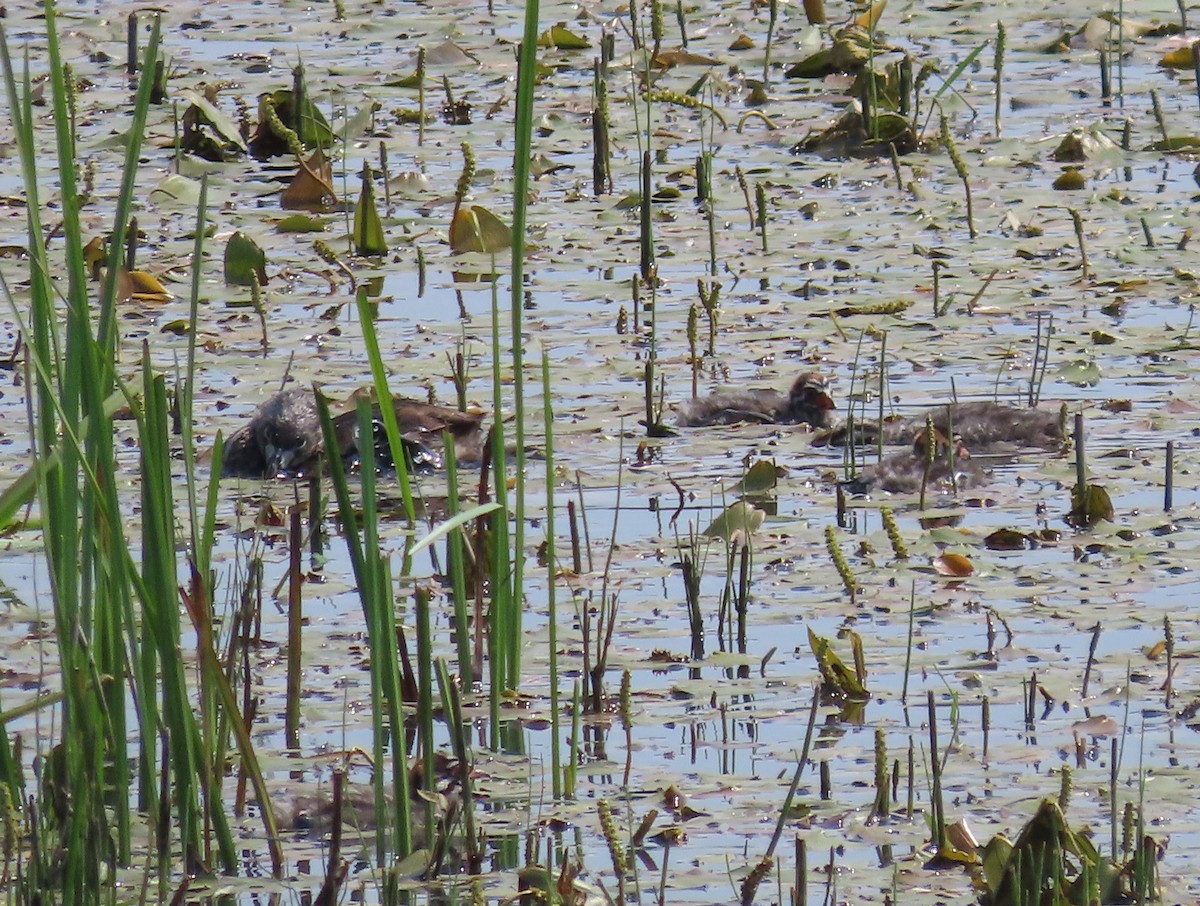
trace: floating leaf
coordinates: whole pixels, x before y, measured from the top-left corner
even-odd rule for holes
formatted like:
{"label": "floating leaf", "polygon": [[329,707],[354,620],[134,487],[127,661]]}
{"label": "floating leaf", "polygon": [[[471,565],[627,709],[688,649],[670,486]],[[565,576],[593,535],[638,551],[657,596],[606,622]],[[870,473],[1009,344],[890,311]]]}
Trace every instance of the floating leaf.
{"label": "floating leaf", "polygon": [[964,555],[952,553],[945,553],[932,560],[932,566],[937,573],[944,576],[956,578],[964,578],[974,573],[974,567],[970,560]]}
{"label": "floating leaf", "polygon": [[252,286],[256,279],[260,286],[267,284],[267,276],[265,266],[265,255],[261,248],[250,238],[240,231],[236,231],[229,239],[226,246],[224,258],[224,278],[227,286]]}
{"label": "floating leaf", "polygon": [[721,538],[727,541],[732,541],[738,537],[745,539],[754,533],[762,524],[765,518],[765,512],[744,501],[737,501],[720,514],[702,533],[707,538]]}
{"label": "floating leaf", "polygon": [[729,489],[729,493],[748,495],[762,494],[776,487],[778,477],[785,472],[772,461],[768,460],[758,460],[747,471],[741,480]]}
{"label": "floating leaf", "polygon": [[346,142],[369,131],[374,123],[376,113],[382,108],[378,102],[368,100],[349,118],[335,123],[333,129],[340,140]]}
{"label": "floating leaf", "polygon": [[886,8],[887,4],[887,0],[876,0],[862,13],[856,17],[854,21],[856,25],[869,31],[874,29]]}
{"label": "floating leaf", "polygon": [[1029,536],[1025,533],[1005,528],[990,533],[984,540],[984,544],[988,549],[1004,551],[1023,550],[1029,546]]}
{"label": "floating leaf", "polygon": [[715,66],[722,65],[722,61],[711,57],[682,50],[672,50],[668,51],[662,51],[654,57],[652,64],[660,68],[672,68],[678,66]]}
{"label": "floating leaf", "polygon": [[426,195],[429,190],[430,184],[427,176],[419,171],[406,171],[398,174],[388,180],[388,185],[391,191],[408,198],[417,198]]}
{"label": "floating leaf", "polygon": [[569,163],[554,161],[544,154],[533,155],[530,161],[530,174],[535,179],[539,179],[543,176],[548,175],[563,170],[573,169],[574,165]]}
{"label": "floating leaf", "polygon": [[292,180],[281,196],[281,207],[288,210],[299,209],[314,211],[327,211],[333,208],[336,198],[336,193],[332,185],[332,166],[321,150],[317,149],[306,162],[302,163]]}
{"label": "floating leaf", "polygon": [[1052,188],[1057,191],[1071,191],[1080,190],[1084,188],[1086,184],[1086,179],[1082,171],[1077,168],[1068,168],[1060,176],[1056,178],[1052,184]]}
{"label": "floating leaf", "polygon": [[198,205],[200,196],[200,182],[177,174],[170,174],[158,183],[149,194],[150,200],[159,205],[163,205],[172,202],[188,207],[194,208]]}
{"label": "floating leaf", "polygon": [[247,146],[236,123],[219,108],[197,92],[189,90],[183,90],[179,96],[195,108],[220,136],[223,140],[243,153],[247,152]]}
{"label": "floating leaf", "polygon": [[810,627],[807,631],[810,646],[816,659],[824,687],[826,692],[858,700],[869,699],[869,694],[854,672],[834,653],[828,640],[816,635]]}
{"label": "floating leaf", "polygon": [[740,33],[729,46],[729,50],[738,51],[752,49],[755,45],[753,40],[744,33]]}
{"label": "floating leaf", "polygon": [[356,255],[363,256],[377,256],[387,253],[387,246],[375,200],[370,165],[364,160],[361,175],[361,186],[360,197],[354,213],[353,230],[352,237]]}
{"label": "floating leaf", "polygon": [[118,297],[127,300],[164,303],[171,300],[172,296],[157,278],[147,272],[138,270],[130,271],[121,268],[118,274]]}
{"label": "floating leaf", "polygon": [[1076,722],[1070,727],[1075,734],[1090,736],[1110,736],[1117,735],[1120,731],[1120,725],[1111,717],[1107,715],[1096,715]]}
{"label": "floating leaf", "polygon": [[566,27],[565,23],[558,23],[542,33],[539,37],[537,42],[540,47],[553,47],[560,50],[581,50],[591,47],[590,41],[586,38],[576,34]]}
{"label": "floating leaf", "polygon": [[1167,68],[1192,70],[1194,65],[1193,60],[1193,43],[1173,49],[1167,52],[1160,58],[1159,65]]}
{"label": "floating leaf", "polygon": [[1058,379],[1075,386],[1086,387],[1094,386],[1100,381],[1101,375],[1099,365],[1093,360],[1073,360],[1063,363],[1057,370]]}
{"label": "floating leaf", "polygon": [[426,63],[430,66],[462,66],[468,63],[478,63],[478,59],[470,53],[452,41],[448,40],[426,51]]}
{"label": "floating leaf", "polygon": [[307,214],[297,213],[288,216],[277,222],[275,228],[278,233],[299,233],[322,232],[327,229],[327,222],[318,217]]}
{"label": "floating leaf", "polygon": [[455,213],[450,226],[449,238],[451,249],[457,254],[468,252],[494,253],[510,247],[512,243],[511,228],[489,211],[481,206],[472,206],[468,208],[461,208]]}
{"label": "floating leaf", "polygon": [[1081,490],[1077,485],[1072,491],[1072,508],[1067,517],[1068,523],[1077,528],[1089,528],[1101,521],[1112,521],[1114,517],[1114,509],[1109,494],[1101,485],[1088,484]]}

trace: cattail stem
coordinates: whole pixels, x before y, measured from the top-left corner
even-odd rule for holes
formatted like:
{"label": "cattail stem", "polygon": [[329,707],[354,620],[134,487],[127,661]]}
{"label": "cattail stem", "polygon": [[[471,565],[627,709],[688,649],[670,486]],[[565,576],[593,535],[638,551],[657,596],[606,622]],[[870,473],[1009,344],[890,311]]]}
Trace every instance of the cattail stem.
{"label": "cattail stem", "polygon": [[1006,48],[1006,30],[1002,21],[997,21],[997,33],[994,57],[995,85],[994,126],[996,137],[1000,138],[1002,134],[1001,114],[1002,110],[1002,95],[1003,67]]}
{"label": "cattail stem", "polygon": [[1172,509],[1173,503],[1173,482],[1174,460],[1174,441],[1167,441],[1166,447],[1165,464],[1164,489],[1164,512],[1168,512]]}
{"label": "cattail stem", "polygon": [[1084,230],[1081,216],[1077,210],[1073,209],[1068,209],[1072,218],[1074,230],[1081,257],[1081,264],[1082,276],[1084,280],[1088,280],[1091,275],[1084,239]]}

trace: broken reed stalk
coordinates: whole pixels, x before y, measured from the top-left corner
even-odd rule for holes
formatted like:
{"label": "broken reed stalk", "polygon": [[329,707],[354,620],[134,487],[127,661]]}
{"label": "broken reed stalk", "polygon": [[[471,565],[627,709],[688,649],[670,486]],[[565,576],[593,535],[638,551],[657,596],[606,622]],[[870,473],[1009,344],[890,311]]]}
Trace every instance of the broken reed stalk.
{"label": "broken reed stalk", "polygon": [[1165,684],[1164,707],[1170,709],[1173,696],[1173,679],[1175,642],[1173,630],[1169,614],[1164,616],[1163,620],[1164,636],[1164,645],[1167,661],[1167,674]]}
{"label": "broken reed stalk", "polygon": [[887,818],[891,811],[889,781],[887,766],[887,753],[886,736],[883,728],[876,726],[874,736],[874,780],[876,788],[876,795],[872,810],[872,817],[879,818]]}
{"label": "broken reed stalk", "polygon": [[1090,268],[1085,246],[1083,224],[1081,216],[1077,210],[1073,209],[1068,209],[1072,218],[1074,230],[1081,257],[1081,264],[1082,278],[1087,281],[1091,275]]}
{"label": "broken reed stalk", "polygon": [[981,762],[986,767],[988,763],[988,754],[990,734],[990,699],[987,695],[983,695],[981,703],[981,713],[982,743]]}
{"label": "broken reed stalk", "polygon": [[941,780],[942,770],[941,760],[938,756],[939,747],[937,725],[937,716],[933,690],[927,690],[927,704],[930,750],[930,758],[932,785],[931,799],[934,841],[939,855],[946,851],[946,837],[945,814]]}
{"label": "broken reed stalk", "polygon": [[131,217],[129,221],[125,239],[126,244],[125,251],[125,269],[131,272],[136,270],[136,262],[138,246],[138,222],[136,217]]}
{"label": "broken reed stalk", "polygon": [[694,400],[698,394],[698,383],[700,364],[700,359],[698,353],[698,306],[693,302],[688,308],[687,333],[691,379],[691,396]]}
{"label": "broken reed stalk", "polygon": [[796,833],[795,842],[796,874],[794,891],[792,901],[793,906],[807,906],[807,849],[806,840]]}
{"label": "broken reed stalk", "polygon": [[734,604],[737,620],[737,644],[739,653],[745,654],[747,650],[747,618],[750,587],[751,559],[751,548],[749,544],[743,544],[740,549],[738,582],[734,597]]}
{"label": "broken reed stalk", "polygon": [[898,191],[903,192],[904,186],[899,156],[896,149],[894,142],[889,142],[888,146],[891,162],[896,180]]}
{"label": "broken reed stalk", "polygon": [[391,206],[390,193],[390,180],[388,177],[388,155],[386,142],[381,140],[379,144],[379,154],[380,170],[383,175],[383,182],[385,209],[390,210]]}
{"label": "broken reed stalk", "polygon": [[715,342],[719,325],[719,301],[721,284],[715,282],[708,284],[702,279],[697,280],[699,298],[707,316],[708,327],[707,356],[715,356]]}
{"label": "broken reed stalk", "polygon": [[735,165],[735,175],[739,186],[742,192],[749,220],[749,226],[752,231],[756,226],[754,207],[751,200],[747,178],[739,165]]}
{"label": "broken reed stalk", "polygon": [[911,819],[915,812],[915,743],[910,736],[908,745],[907,758],[907,787],[906,816]]}
{"label": "broken reed stalk", "polygon": [[138,12],[130,12],[127,18],[126,45],[127,54],[126,69],[127,74],[134,75],[138,70]]}
{"label": "broken reed stalk", "polygon": [[1117,803],[1119,767],[1119,752],[1118,739],[1115,735],[1110,739],[1109,782],[1110,828],[1111,837],[1110,842],[1111,852],[1115,855],[1119,852],[1118,845],[1118,814]]}
{"label": "broken reed stalk", "polygon": [[831,845],[829,850],[828,873],[825,898],[823,902],[832,903],[838,903],[837,897],[836,882],[839,871],[836,869],[835,864],[838,847]]}
{"label": "broken reed stalk", "polygon": [[1081,690],[1081,699],[1086,699],[1088,694],[1088,689],[1092,670],[1095,660],[1095,655],[1102,628],[1101,624],[1098,622],[1092,627],[1092,634]]}
{"label": "broken reed stalk", "polygon": [[289,513],[289,556],[287,681],[285,724],[285,733],[287,747],[294,750],[299,748],[299,732],[302,671],[301,661],[302,649],[302,585],[303,577],[301,565],[303,541],[302,537],[301,506],[293,505]]}
{"label": "broken reed stalk", "polygon": [[1053,330],[1053,313],[1048,314],[1046,330],[1043,334],[1042,327],[1042,314],[1040,310],[1036,315],[1035,352],[1032,365],[1028,397],[1028,403],[1030,407],[1036,406],[1040,398],[1040,392],[1046,369]]}
{"label": "broken reed stalk", "polygon": [[778,0],[769,0],[769,17],[764,54],[762,84],[764,92],[769,91],[770,81],[770,66],[774,35],[778,19]]}
{"label": "broken reed stalk", "polygon": [[[700,607],[700,575],[695,558],[691,555],[685,555],[682,559],[682,569],[686,604],[687,604],[691,642],[691,656],[693,660],[701,660],[704,656],[704,629],[703,614]],[[693,545],[693,551],[697,548]]]}
{"label": "broken reed stalk", "polygon": [[761,182],[755,184],[755,203],[760,234],[760,238],[761,250],[764,254],[768,254],[767,215],[767,201],[765,188]]}
{"label": "broken reed stalk", "polygon": [[1079,490],[1079,494],[1085,496],[1086,486],[1086,477],[1084,419],[1082,412],[1077,412],[1074,419],[1074,434],[1076,485]]}
{"label": "broken reed stalk", "polygon": [[[1200,102],[1200,42],[1193,41],[1191,45],[1191,54],[1194,74],[1196,79],[1196,92],[1198,105]],[[1179,1],[1182,9],[1182,0]]]}
{"label": "broken reed stalk", "polygon": [[1174,461],[1174,440],[1167,441],[1166,448],[1164,473],[1164,501],[1163,506],[1164,512],[1169,512],[1173,507],[1173,483]]}
{"label": "broken reed stalk", "polygon": [[1107,107],[1111,106],[1112,99],[1111,80],[1111,69],[1109,61],[1109,52],[1107,47],[1102,47],[1098,53],[1099,70],[1101,91],[1100,92],[1101,102],[1103,106]]}
{"label": "broken reed stalk", "polygon": [[907,695],[911,670],[915,623],[915,579],[910,584],[910,601],[908,625],[907,631],[906,652],[901,697],[901,704],[907,704]]}
{"label": "broken reed stalk", "polygon": [[593,159],[593,194],[597,197],[612,191],[611,167],[611,156],[609,136],[609,112],[606,68],[600,59],[595,59],[593,63],[595,100],[592,115]]}
{"label": "broken reed stalk", "polygon": [[879,380],[878,378],[878,422],[877,445],[877,458],[882,461],[883,455],[884,427],[884,414],[887,384],[887,361],[886,357],[887,343],[887,331],[883,330],[881,336]]}
{"label": "broken reed stalk", "polygon": [[1145,216],[1140,217],[1140,222],[1147,248],[1151,249],[1155,248],[1155,242],[1148,222]]}
{"label": "broken reed stalk", "polygon": [[309,545],[310,557],[315,567],[317,559],[322,552],[322,534],[324,498],[323,499],[321,477],[323,470],[321,461],[318,459],[317,467],[309,477],[308,486],[308,503]]}
{"label": "broken reed stalk", "polygon": [[1002,131],[1001,113],[1002,109],[1002,90],[1004,58],[1006,49],[1006,30],[1002,21],[996,21],[996,42],[994,52],[995,92],[994,115],[994,128],[997,139],[1001,137]]}
{"label": "broken reed stalk", "polygon": [[[561,761],[561,717],[559,684],[557,579],[558,575],[555,492],[557,483],[554,450],[554,417],[549,352],[543,345],[542,358],[543,427],[545,442],[545,532],[547,579],[547,646],[550,688],[552,793],[557,802],[562,799]],[[452,440],[446,447],[453,450]]]}
{"label": "broken reed stalk", "polygon": [[951,132],[948,118],[942,113],[940,117],[940,126],[941,138],[957,174],[964,188],[969,237],[974,240],[977,236],[973,215],[973,203],[967,167],[955,143]]}
{"label": "broken reed stalk", "polygon": [[742,883],[740,891],[740,903],[744,906],[752,906],[758,887],[774,866],[774,859],[770,856],[764,856],[747,875]]}
{"label": "broken reed stalk", "polygon": [[626,758],[623,777],[622,786],[628,789],[632,767],[633,748],[632,735],[631,688],[631,671],[626,667],[622,674],[619,697],[619,716],[625,737]]}
{"label": "broken reed stalk", "polygon": [[[416,722],[425,792],[430,795],[436,792],[435,745],[433,739],[434,711],[433,702],[433,683],[432,624],[430,616],[430,603],[432,592],[428,585],[420,585],[413,592],[414,611],[416,616],[417,678],[417,697]],[[434,843],[436,812],[432,795],[424,797],[425,847],[432,849]],[[464,593],[463,621],[458,630],[465,630],[465,597]],[[465,646],[465,637],[460,640],[460,645]],[[452,725],[449,729],[454,733],[456,728]]]}
{"label": "broken reed stalk", "polygon": [[1166,125],[1165,118],[1157,90],[1152,88],[1150,94],[1154,116],[1162,137],[1163,150],[1169,150],[1170,143]]}
{"label": "broken reed stalk", "polygon": [[571,541],[573,573],[578,576],[582,573],[581,553],[579,529],[575,501],[570,499],[567,504],[569,532]]}
{"label": "broken reed stalk", "polygon": [[654,262],[653,235],[651,211],[652,180],[651,153],[647,148],[642,154],[640,178],[641,186],[641,195],[639,208],[640,242],[640,273],[643,284],[650,285],[654,274]]}
{"label": "broken reed stalk", "polygon": [[587,517],[587,511],[583,493],[582,483],[580,477],[580,473],[577,469],[576,474],[576,489],[579,502],[581,520],[583,528],[583,535],[584,549],[587,555],[588,567],[589,572],[594,571],[594,566],[593,555],[590,540],[590,529]]}

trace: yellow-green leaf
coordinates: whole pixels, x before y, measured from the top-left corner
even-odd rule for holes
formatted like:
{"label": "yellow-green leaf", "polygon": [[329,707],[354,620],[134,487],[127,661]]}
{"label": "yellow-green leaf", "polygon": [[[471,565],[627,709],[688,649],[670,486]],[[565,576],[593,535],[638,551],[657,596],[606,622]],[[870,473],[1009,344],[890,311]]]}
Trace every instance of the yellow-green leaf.
{"label": "yellow-green leaf", "polygon": [[370,165],[364,161],[361,174],[361,186],[360,197],[354,213],[353,242],[356,254],[360,256],[377,256],[387,253],[387,246],[380,218],[375,202]]}

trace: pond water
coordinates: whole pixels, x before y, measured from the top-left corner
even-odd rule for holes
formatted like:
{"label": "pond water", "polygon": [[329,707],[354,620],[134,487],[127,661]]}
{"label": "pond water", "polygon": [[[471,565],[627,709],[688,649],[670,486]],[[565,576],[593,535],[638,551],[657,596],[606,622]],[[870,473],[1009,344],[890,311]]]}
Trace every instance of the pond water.
{"label": "pond water", "polygon": [[[543,819],[563,818],[561,845],[584,863],[584,879],[616,891],[595,801],[618,803],[622,827],[635,825],[674,785],[698,814],[679,823],[687,841],[639,852],[641,902],[653,902],[662,875],[671,903],[734,901],[743,875],[766,851],[800,751],[819,674],[807,631],[829,638],[848,661],[848,629],[863,636],[871,700],[854,713],[825,702],[777,867],[757,901],[777,901],[794,883],[793,834],[808,841],[810,894],[850,902],[973,902],[966,872],[929,870],[927,692],[937,701],[949,819],[968,818],[981,843],[998,831],[1014,837],[1071,766],[1075,791],[1068,817],[1108,851],[1110,738],[1080,720],[1108,716],[1120,730],[1119,802],[1141,802],[1150,833],[1166,846],[1160,869],[1167,903],[1200,898],[1199,737],[1184,711],[1196,699],[1197,421],[1200,405],[1192,341],[1197,259],[1187,240],[1200,223],[1193,159],[1148,149],[1160,136],[1149,93],[1155,90],[1171,137],[1200,133],[1194,75],[1159,67],[1161,54],[1186,39],[1127,30],[1110,102],[1100,96],[1097,9],[1071,0],[1056,6],[892,3],[878,25],[892,47],[940,67],[923,89],[921,119],[960,59],[1007,27],[998,134],[991,44],[939,99],[970,175],[978,237],[969,238],[963,187],[945,151],[933,146],[892,161],[793,154],[792,145],[836,119],[850,80],[786,81],[782,71],[821,44],[798,5],[781,4],[766,106],[747,107],[748,90],[763,68],[768,6],[712,2],[684,5],[689,51],[719,62],[666,69],[656,84],[680,92],[707,76],[703,94],[732,126],[753,108],[740,132],[684,106],[653,104],[654,186],[681,190],[653,210],[659,286],[641,292],[641,325],[632,322],[640,250],[637,211],[617,204],[637,189],[639,151],[627,6],[548,4],[541,22],[563,21],[593,43],[589,51],[544,50],[534,151],[565,167],[533,183],[524,334],[527,412],[542,409],[536,362],[544,348],[551,362],[559,506],[571,495],[585,506],[592,551],[581,574],[560,581],[559,642],[568,685],[581,670],[579,613],[608,588],[619,596],[608,683],[633,672],[632,774],[624,786],[625,736],[612,715],[591,716],[576,801],[555,804],[548,793],[547,574],[536,562],[546,496],[541,460],[530,460],[520,752],[476,754],[482,822],[495,849],[483,890],[493,903],[515,895],[524,833]],[[469,399],[511,417],[512,398],[491,399],[492,286],[459,278],[483,262],[455,259],[446,240],[464,141],[479,158],[469,200],[508,218],[518,9],[469,4],[348,4],[274,3],[173,4],[163,21],[171,103],[153,108],[138,178],[139,264],[167,283],[172,302],[128,304],[122,324],[122,363],[133,375],[143,339],[168,374],[184,356],[195,204],[153,193],[171,175],[209,173],[212,238],[202,270],[195,427],[203,446],[236,429],[287,377],[343,396],[368,378],[348,280],[313,254],[310,236],[276,232],[279,163],[174,161],[173,104],[183,90],[219,83],[222,110],[291,84],[291,67],[302,58],[312,98],[331,120],[378,102],[372,135],[356,134],[334,165],[338,188],[356,200],[362,163],[387,148],[389,178],[420,170],[426,186],[383,211],[390,252],[382,262],[350,262],[360,281],[377,275],[378,329],[394,391],[453,399],[447,356],[462,347],[471,366]],[[1064,523],[1075,473],[1071,455],[1034,452],[994,463],[982,485],[919,510],[912,496],[889,499],[912,558],[894,560],[876,501],[853,502],[839,526],[832,477],[841,477],[842,451],[813,447],[805,429],[741,424],[645,439],[642,370],[653,346],[668,403],[691,397],[686,323],[700,280],[722,285],[714,351],[699,366],[700,393],[728,385],[785,388],[801,369],[830,376],[840,415],[886,362],[888,410],[907,414],[951,397],[1025,399],[1039,337],[1053,318],[1042,401],[1086,413],[1089,470],[1113,498],[1115,521],[1075,535]],[[320,580],[307,584],[302,752],[288,755],[283,732],[286,629],[281,607],[266,605],[253,686],[264,701],[252,736],[281,793],[324,783],[336,752],[371,747],[366,635],[344,545],[333,524]],[[123,67],[126,17],[135,5],[62,4],[64,54],[91,87],[79,94],[79,157],[96,168],[85,229],[99,236],[110,223],[131,91]],[[657,650],[684,657],[691,649],[679,540],[713,522],[751,457],[786,467],[755,539],[745,652],[731,654],[716,615],[726,581],[724,544],[702,541],[706,659],[684,665],[651,660]],[[36,530],[23,530],[0,553],[1,644],[10,668],[6,709],[57,686],[45,571]],[[276,886],[254,815],[240,823],[247,878],[228,883],[240,902],[319,887],[320,845],[300,837],[286,841],[288,881]],[[216,555],[224,595],[232,595],[261,498],[290,503],[292,486],[241,482],[224,486]],[[593,198],[591,184],[592,60],[603,29],[616,32],[617,56],[610,70],[614,194]],[[412,73],[417,45],[435,50],[427,95],[436,111],[443,81],[474,110],[470,125],[429,122],[423,146],[395,112],[416,107],[416,91],[387,84]],[[245,291],[223,285],[220,254],[234,230],[250,234],[267,253],[268,349]],[[872,821],[874,737],[880,727],[902,774],[912,752],[917,816]],[[0,373],[0,479],[6,487],[29,461],[23,383],[16,369]],[[0,247],[22,246],[26,229],[9,118],[0,121]],[[44,26],[32,4],[10,4],[4,22],[11,49],[44,73]],[[1057,192],[1054,147],[1071,130],[1107,138],[1081,166],[1084,188]],[[998,528],[1061,530],[1059,542],[1020,552],[989,551],[983,539]],[[265,589],[281,589],[288,563],[283,535],[259,528]],[[695,203],[695,161],[706,147],[714,153],[715,231]],[[133,426],[124,424],[119,480],[132,521],[139,510]],[[766,194],[767,251],[750,223],[737,171]],[[830,524],[862,591],[849,601],[825,545]],[[15,314],[26,304],[26,264],[0,257]],[[971,558],[972,576],[945,578],[928,565],[945,550]],[[1174,698],[1166,700],[1167,660],[1155,650],[1168,618],[1175,634]],[[378,879],[364,858],[348,881],[366,902],[379,901]],[[1175,441],[1174,509],[1162,513],[1165,442]],[[1138,3],[1138,22],[1177,22],[1174,2]],[[452,654],[450,602],[437,598],[436,638]],[[49,739],[49,721],[32,717],[9,725],[32,740]],[[846,306],[911,301],[902,314],[844,313]],[[1035,672],[1041,689],[1036,723],[1026,724],[1027,684]],[[344,250],[345,215],[327,215],[329,244]],[[15,344],[19,319],[1,316],[0,353]],[[55,172],[38,170],[52,224]],[[503,273],[496,282],[508,345],[508,282]],[[1101,629],[1086,696],[1082,688],[1095,626]],[[817,763],[828,762],[832,792],[820,799]],[[1088,265],[1083,267],[1071,211],[1079,212]],[[664,47],[681,41],[671,5]],[[444,479],[426,476],[423,493],[444,496]],[[48,149],[50,113],[34,108]],[[1074,35],[1062,50],[1044,52],[1058,34]],[[532,418],[527,440],[542,444],[540,420]],[[400,524],[384,541],[399,558]]]}

